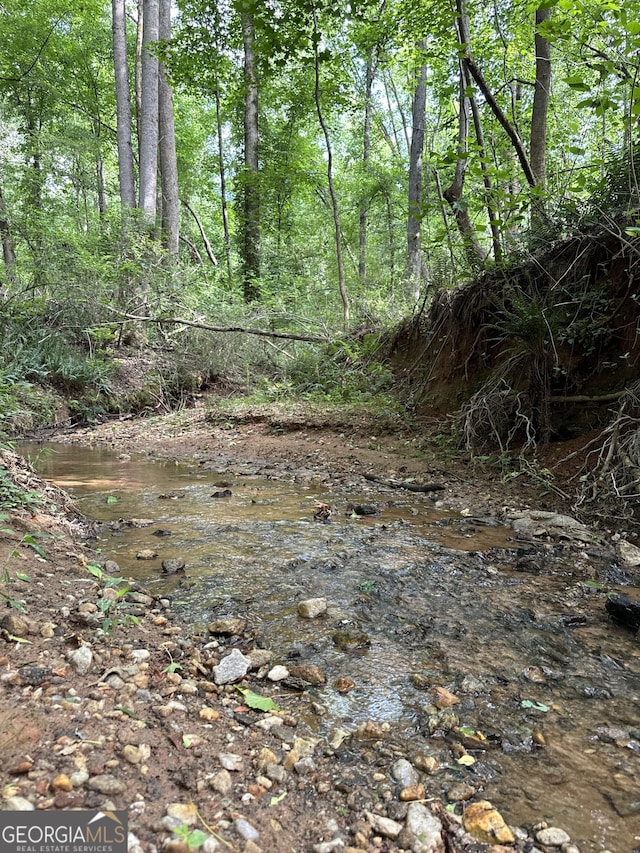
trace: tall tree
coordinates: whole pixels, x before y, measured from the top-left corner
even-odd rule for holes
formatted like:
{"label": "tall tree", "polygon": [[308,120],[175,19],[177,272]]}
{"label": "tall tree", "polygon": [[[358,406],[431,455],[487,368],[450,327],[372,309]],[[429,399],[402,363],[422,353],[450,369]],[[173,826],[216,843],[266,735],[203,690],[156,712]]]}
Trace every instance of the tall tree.
{"label": "tall tree", "polygon": [[532,226],[534,230],[545,220],[544,195],[546,176],[547,123],[552,75],[551,56],[550,45],[543,32],[543,24],[551,18],[551,7],[541,6],[536,10],[535,21],[535,80],[530,132],[530,152],[531,170],[535,179],[537,188],[541,191],[535,200],[532,209]]}
{"label": "tall tree", "polygon": [[249,302],[259,299],[260,294],[260,204],[259,161],[259,93],[256,61],[256,36],[253,9],[245,4],[241,9],[241,19],[244,61],[244,168],[242,181],[243,199],[242,266],[243,288],[245,300]]}
{"label": "tall tree", "polygon": [[112,30],[116,104],[116,119],[120,200],[123,208],[134,208],[136,204],[133,149],[132,144],[132,116],[130,87],[129,82],[125,0],[112,0]]}
{"label": "tall tree", "polygon": [[143,0],[143,39],[141,65],[141,88],[140,97],[141,111],[138,124],[140,158],[139,171],[139,206],[148,225],[154,226],[156,217],[158,161],[159,115],[158,93],[159,89],[159,64],[156,49],[159,38],[159,0]]}
{"label": "tall tree", "polygon": [[[162,239],[169,256],[174,259],[178,256],[179,244],[180,206],[178,184],[178,165],[177,160],[173,95],[172,88],[168,80],[165,62],[161,61],[159,67],[158,95],[159,101],[159,156],[161,180],[162,208]],[[171,38],[171,0],[160,0],[159,21],[159,36],[165,47]]]}
{"label": "tall tree", "polygon": [[[422,202],[423,168],[423,155],[424,149],[428,67],[421,58],[412,103],[412,124],[409,168],[408,191],[407,244],[407,278],[412,295],[418,294],[427,276],[427,270],[422,254],[421,232],[423,211]],[[422,50],[426,48],[424,40],[421,45]]]}

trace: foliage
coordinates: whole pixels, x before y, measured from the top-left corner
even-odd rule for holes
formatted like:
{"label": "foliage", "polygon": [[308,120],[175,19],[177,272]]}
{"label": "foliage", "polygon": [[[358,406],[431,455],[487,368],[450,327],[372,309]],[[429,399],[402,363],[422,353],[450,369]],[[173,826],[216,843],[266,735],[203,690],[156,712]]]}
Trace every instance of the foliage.
{"label": "foliage", "polygon": [[[4,565],[0,570],[0,598],[4,600],[7,606],[25,613],[27,609],[25,602],[15,597],[11,592],[11,585],[15,582],[9,571],[9,564],[11,560],[22,556],[19,550],[20,545],[26,545],[32,549],[43,559],[47,560],[47,555],[37,541],[36,537],[44,534],[33,534],[27,533],[20,538],[16,547],[11,550]],[[14,538],[19,535],[12,529],[4,526],[0,531],[0,535],[7,536]],[[15,572],[15,578],[29,584],[31,578],[23,572]],[[0,516],[0,523],[5,523],[9,517],[3,512]]]}
{"label": "foliage", "polygon": [[102,629],[105,634],[112,634],[120,624],[126,628],[139,624],[139,619],[134,615],[126,611],[127,604],[124,598],[130,590],[130,585],[121,579],[106,576],[100,567],[95,564],[88,564],[87,571],[106,589],[115,589],[117,594],[115,599],[103,596],[98,599],[98,610],[103,618]]}

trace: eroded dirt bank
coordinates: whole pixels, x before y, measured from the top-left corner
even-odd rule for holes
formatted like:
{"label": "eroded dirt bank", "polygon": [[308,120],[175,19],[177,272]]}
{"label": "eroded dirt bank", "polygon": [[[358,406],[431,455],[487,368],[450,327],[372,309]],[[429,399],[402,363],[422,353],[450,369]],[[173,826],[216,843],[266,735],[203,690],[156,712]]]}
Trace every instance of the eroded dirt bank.
{"label": "eroded dirt bank", "polygon": [[[432,797],[430,781],[436,769],[428,753],[408,755],[389,727],[372,721],[342,743],[318,742],[297,713],[295,690],[280,687],[266,675],[272,665],[267,650],[255,646],[249,625],[220,625],[209,637],[192,636],[188,626],[175,621],[166,603],[135,587],[118,599],[106,580],[86,570],[96,557],[89,546],[68,539],[70,510],[52,492],[44,511],[11,519],[3,541],[11,597],[25,602],[26,614],[7,607],[2,633],[2,694],[0,700],[5,806],[12,808],[129,808],[132,849],[182,851],[202,840],[206,850],[356,851],[440,851],[499,849],[575,850],[561,827],[545,827],[534,813],[526,826],[508,828],[482,799],[482,791],[459,790],[448,805],[465,816],[466,827]],[[479,489],[462,464],[415,455],[414,436],[388,437],[377,434],[375,423],[317,429],[300,414],[277,419],[213,425],[201,409],[138,422],[124,421],[57,438],[108,446],[124,454],[135,452],[186,460],[259,459],[273,465],[331,470],[334,476],[372,473],[383,478],[435,482],[443,486],[436,496],[450,505],[479,515],[544,503],[532,486],[503,483],[488,475]],[[469,731],[452,738],[452,759],[483,753],[483,744]],[[236,688],[285,697],[279,712],[257,709]],[[21,538],[26,531],[45,531],[65,537],[40,540],[46,560]],[[246,675],[227,676],[217,669],[225,659],[248,659]],[[104,613],[115,618],[107,636],[97,631]],[[446,716],[448,700],[444,692],[437,698],[438,710]],[[613,556],[613,541],[603,543]]]}

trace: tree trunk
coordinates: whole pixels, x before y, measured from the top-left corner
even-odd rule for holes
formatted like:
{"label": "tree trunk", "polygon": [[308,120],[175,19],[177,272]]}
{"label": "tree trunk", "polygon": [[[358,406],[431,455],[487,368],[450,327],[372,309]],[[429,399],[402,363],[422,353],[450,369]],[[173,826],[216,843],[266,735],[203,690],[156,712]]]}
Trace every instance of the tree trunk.
{"label": "tree trunk", "polygon": [[333,179],[333,159],[331,142],[327,126],[322,113],[320,93],[320,74],[318,50],[319,37],[316,14],[314,9],[313,16],[313,35],[315,80],[314,93],[315,104],[319,122],[324,136],[327,154],[327,177],[333,217],[339,290],[343,308],[343,321],[346,329],[350,319],[350,305],[346,287],[342,248],[342,235],[338,202]]}
{"label": "tree trunk", "polygon": [[[365,84],[365,105],[363,135],[363,170],[365,182],[368,177],[371,143],[372,106],[372,88],[375,75],[376,57],[376,52],[375,48],[370,51],[367,61]],[[364,286],[366,279],[368,200],[365,196],[360,202],[359,221],[359,251],[358,272],[360,283]],[[365,193],[367,188],[365,184]]]}
{"label": "tree trunk", "polygon": [[143,38],[141,72],[141,113],[138,127],[140,147],[140,155],[139,206],[148,225],[154,226],[156,217],[157,177],[159,124],[158,104],[159,64],[154,49],[159,37],[159,0],[143,0]]}
{"label": "tree trunk", "polygon": [[422,191],[423,167],[423,155],[425,131],[427,66],[423,65],[420,69],[412,106],[412,126],[409,167],[407,241],[407,280],[413,295],[417,295],[426,276],[421,251]]}
{"label": "tree trunk", "polygon": [[215,87],[216,123],[219,166],[221,211],[223,226],[223,234],[228,282],[230,287],[232,283],[232,272],[231,243],[227,200],[226,191],[226,172],[224,160],[223,131],[221,116],[221,104],[219,78],[216,71]]}
{"label": "tree trunk", "polygon": [[[546,178],[546,149],[548,109],[552,76],[551,59],[551,52],[549,43],[539,30],[540,25],[549,19],[551,15],[551,7],[537,9],[535,19],[535,47],[536,69],[534,94],[531,123],[530,140],[530,157],[531,169],[538,188],[544,192]],[[532,206],[532,230],[545,222],[545,206],[543,197],[538,195]]]}
{"label": "tree trunk", "polygon": [[[163,243],[170,258],[177,258],[179,251],[179,235],[180,211],[173,99],[172,89],[167,80],[164,63],[159,64],[159,153],[162,199],[162,225]],[[171,37],[171,0],[160,0],[159,21],[159,36],[162,41],[169,41]]]}
{"label": "tree trunk", "polygon": [[13,284],[16,279],[16,275],[15,271],[16,265],[15,249],[10,227],[6,203],[0,187],[0,234],[2,243],[5,277],[5,284]]}
{"label": "tree trunk", "polygon": [[245,9],[241,14],[244,57],[244,79],[245,89],[244,112],[244,163],[243,186],[243,232],[242,236],[243,286],[244,297],[247,302],[258,300],[260,296],[260,221],[259,158],[259,94],[255,58],[255,31],[253,13]]}
{"label": "tree trunk", "polygon": [[135,208],[135,195],[134,162],[132,144],[132,116],[127,57],[125,0],[112,0],[112,27],[116,106],[116,124],[120,195],[121,207],[126,208]]}

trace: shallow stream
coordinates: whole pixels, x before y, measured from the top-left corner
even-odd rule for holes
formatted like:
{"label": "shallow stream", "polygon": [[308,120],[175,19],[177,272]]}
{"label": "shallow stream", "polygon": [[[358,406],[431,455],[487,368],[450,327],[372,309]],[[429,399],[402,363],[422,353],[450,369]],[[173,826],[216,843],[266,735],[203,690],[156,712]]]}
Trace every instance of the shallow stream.
{"label": "shallow stream", "polygon": [[[72,445],[53,445],[46,454],[34,444],[17,449],[34,459],[39,473],[71,492],[84,515],[113,526],[101,534],[100,552],[155,593],[171,597],[176,616],[204,634],[211,618],[247,617],[260,645],[275,651],[278,663],[314,663],[327,673],[327,684],[311,689],[305,721],[330,739],[339,728],[351,731],[366,720],[391,724],[391,742],[405,746],[407,753],[427,752],[438,757],[442,770],[430,779],[439,795],[457,781],[471,784],[515,825],[545,820],[566,830],[582,852],[629,853],[640,846],[640,646],[632,633],[609,622],[603,605],[608,588],[638,595],[638,590],[620,587],[625,575],[595,548],[587,552],[565,543],[541,546],[515,541],[513,532],[489,519],[470,519],[436,510],[427,495],[391,489],[354,477],[338,483],[311,469],[297,472],[263,463],[217,459],[190,466]],[[462,726],[487,737],[488,750],[469,750],[477,762],[469,767],[457,764],[445,737],[430,737],[429,685],[444,685],[462,699],[455,709]],[[300,600],[323,596],[331,603],[326,617],[300,620],[296,608]],[[169,559],[185,560],[185,575],[167,576],[160,564]],[[330,504],[334,511],[328,524],[313,518],[317,502]],[[344,695],[334,688],[336,678],[352,679],[356,687]],[[377,508],[377,515],[356,515],[350,505]],[[141,560],[135,556],[145,548],[159,552],[157,559]],[[132,518],[150,523],[130,527]]]}

